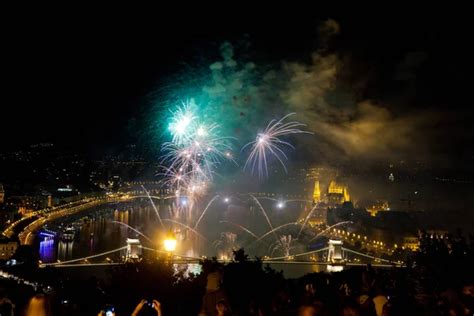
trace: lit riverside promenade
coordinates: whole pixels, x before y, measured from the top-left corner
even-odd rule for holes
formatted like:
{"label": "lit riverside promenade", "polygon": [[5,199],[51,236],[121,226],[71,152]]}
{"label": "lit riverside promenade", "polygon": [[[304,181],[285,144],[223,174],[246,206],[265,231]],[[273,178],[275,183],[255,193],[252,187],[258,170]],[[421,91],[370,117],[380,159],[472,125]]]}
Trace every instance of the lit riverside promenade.
{"label": "lit riverside promenade", "polygon": [[[102,204],[130,201],[137,198],[169,199],[171,196],[151,196],[145,195],[139,191],[138,192],[118,194],[85,199],[71,203],[61,207],[55,207],[48,210],[39,210],[31,213],[7,227],[3,233],[6,236],[12,236],[14,232],[14,228],[21,222],[34,216],[40,216],[35,220],[24,228],[18,235],[21,245],[31,245],[34,239],[34,233],[47,223],[54,220],[76,214]],[[335,262],[331,258],[329,248],[328,247],[289,256],[272,257],[264,256],[261,260],[267,263],[303,264],[336,266],[360,266],[366,265],[358,259],[350,260],[342,259]],[[140,246],[143,250],[155,252],[158,254],[165,253],[168,262],[173,260],[173,263],[198,263],[206,257],[191,257],[177,254],[166,245],[166,251]],[[89,259],[101,257],[116,252],[122,251],[126,246],[82,258],[73,259],[66,262],[61,262],[39,265],[43,267],[47,266],[62,267],[84,265],[91,265]],[[366,259],[370,259],[372,264],[381,267],[399,267],[404,264],[401,262],[395,262],[358,252],[340,246],[340,250]],[[326,253],[328,260],[324,261],[318,261],[314,255],[319,253]],[[107,263],[96,263],[92,265],[121,264],[116,262],[109,262]],[[308,256],[310,260],[296,260],[300,258]],[[219,260],[224,263],[233,261],[229,259]],[[329,231],[330,236],[337,235],[333,231]]]}

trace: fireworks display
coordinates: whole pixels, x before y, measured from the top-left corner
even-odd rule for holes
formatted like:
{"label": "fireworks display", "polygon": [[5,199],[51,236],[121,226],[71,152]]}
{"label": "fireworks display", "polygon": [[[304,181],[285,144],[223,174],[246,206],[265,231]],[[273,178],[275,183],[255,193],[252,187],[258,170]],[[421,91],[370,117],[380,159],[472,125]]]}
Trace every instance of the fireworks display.
{"label": "fireworks display", "polygon": [[174,112],[172,117],[172,121],[169,125],[169,129],[173,136],[173,143],[180,145],[186,143],[189,139],[191,135],[189,133],[192,126],[194,122],[193,122],[196,118],[193,113],[191,108],[195,103],[184,103],[182,107],[178,107],[178,109]]}
{"label": "fireworks display", "polygon": [[259,177],[268,176],[268,160],[271,156],[277,159],[285,170],[286,172],[286,167],[284,161],[288,159],[284,151],[287,148],[295,148],[290,143],[281,139],[281,137],[293,134],[299,134],[303,133],[312,134],[299,128],[306,125],[296,121],[285,122],[286,119],[295,114],[296,113],[291,113],[278,120],[274,120],[270,121],[264,131],[258,134],[255,140],[245,145],[243,149],[247,147],[251,148],[250,153],[244,167],[245,168],[249,167],[252,173],[257,172]]}
{"label": "fireworks display", "polygon": [[188,102],[173,112],[169,129],[172,135],[172,141],[164,143],[162,146],[163,155],[161,161],[164,171],[162,174],[165,178],[164,183],[169,187],[174,189],[177,195],[193,196],[203,192],[210,181],[213,177],[215,167],[220,163],[222,159],[230,159],[229,154],[231,150],[230,142],[233,138],[220,136],[218,124],[203,122],[200,117],[196,113],[197,107],[194,102]]}
{"label": "fireworks display", "polygon": [[[431,138],[444,139],[443,127],[433,134],[433,126],[456,125],[456,115],[444,115],[451,119],[446,123],[436,112],[446,98],[420,97],[412,91],[421,83],[410,79],[430,77],[425,68],[438,62],[426,58],[426,49],[401,52],[392,57],[392,66],[376,69],[378,60],[359,56],[349,59],[350,45],[341,50],[339,34],[348,22],[327,20],[318,29],[316,24],[307,32],[298,25],[301,35],[316,35],[319,42],[307,41],[300,45],[290,38],[290,45],[281,45],[282,39],[255,47],[251,39],[264,33],[257,31],[234,42],[217,43],[224,38],[189,42],[198,46],[188,47],[180,37],[171,41],[180,43],[175,50],[163,44],[139,45],[147,50],[137,55],[146,59],[136,67],[136,58],[127,58],[132,62],[120,72],[129,82],[117,78],[113,67],[97,68],[105,73],[111,72],[109,83],[100,76],[100,88],[80,98],[76,107],[93,103],[80,100],[98,100],[108,106],[94,109],[102,113],[82,109],[74,112],[81,123],[95,119],[101,130],[113,130],[97,142],[113,141],[103,158],[89,162],[81,156],[70,161],[64,158],[62,142],[70,144],[70,133],[50,133],[59,146],[47,143],[29,144],[31,149],[5,152],[5,163],[14,165],[3,178],[7,192],[16,178],[17,164],[32,162],[36,172],[45,163],[51,170],[39,173],[24,189],[40,187],[43,192],[44,183],[69,184],[95,194],[69,204],[54,208],[54,191],[47,202],[46,211],[22,212],[21,220],[36,217],[28,226],[9,221],[5,236],[18,234],[19,243],[32,243],[37,223],[43,225],[55,216],[69,216],[65,210],[71,208],[71,214],[97,202],[99,216],[112,224],[112,246],[125,237],[160,249],[165,246],[167,262],[171,262],[171,252],[177,259],[192,258],[193,262],[217,253],[221,260],[232,260],[233,251],[242,248],[259,257],[293,259],[325,245],[327,239],[342,240],[355,248],[388,253],[393,250],[371,236],[379,236],[379,230],[364,229],[386,216],[382,211],[404,207],[402,201],[393,201],[393,196],[403,194],[409,202],[414,195],[421,200],[429,190],[420,188],[419,177],[403,176],[407,171],[422,168],[429,174],[439,164],[448,165],[443,145],[429,142]],[[81,148],[95,148],[96,131],[88,131],[87,135],[80,134]],[[418,109],[415,102],[434,99],[433,111],[426,111],[425,104]],[[88,251],[99,250],[93,244],[97,238],[93,233],[79,240],[91,242]],[[368,64],[375,74],[361,77],[356,72],[366,70]],[[392,89],[379,80],[386,77],[397,83]],[[431,150],[444,153],[439,159],[432,158]],[[110,215],[107,203],[113,205],[113,222]],[[361,162],[361,167],[352,172],[351,166]],[[420,201],[423,210],[432,204]],[[368,204],[371,217],[362,211]],[[135,51],[137,45],[122,45]],[[75,173],[83,164],[87,170]],[[455,183],[455,173],[447,181]],[[401,234],[397,243],[406,242]],[[389,241],[396,239],[390,230]],[[344,29],[342,40],[350,33]],[[465,161],[469,155],[461,155],[460,160]],[[354,222],[347,220],[349,210]],[[64,235],[58,228],[59,241]],[[51,153],[61,154],[56,160]],[[276,51],[268,55],[269,47]],[[355,43],[371,41],[350,40]],[[82,253],[85,248],[70,254]]]}
{"label": "fireworks display", "polygon": [[[175,190],[176,194],[192,196],[204,191],[206,187],[212,179],[217,165],[224,159],[234,161],[231,144],[233,137],[225,137],[220,135],[220,126],[213,122],[205,122],[199,114],[197,105],[191,101],[172,111],[171,121],[168,128],[172,136],[172,140],[163,144],[162,149],[163,155],[161,161],[164,170],[163,174],[165,178],[164,183]],[[288,158],[284,151],[289,148],[294,149],[292,144],[282,138],[294,134],[311,133],[300,129],[306,125],[296,121],[286,121],[296,113],[290,113],[278,120],[271,120],[263,131],[257,135],[255,140],[245,145],[242,150],[250,147],[250,152],[244,165],[244,169],[249,168],[252,174],[257,173],[259,177],[268,176],[268,167],[269,159],[273,157],[278,161],[286,171],[285,162]]]}
{"label": "fireworks display", "polygon": [[[234,157],[232,147],[238,140],[233,137],[221,135],[221,126],[213,121],[205,121],[209,118],[200,112],[206,113],[205,107],[200,108],[193,100],[181,105],[171,112],[170,122],[168,128],[172,140],[163,144],[161,148],[163,154],[161,159],[163,183],[176,198],[170,207],[171,219],[164,220],[170,225],[175,227],[174,231],[178,232],[185,228],[199,236],[198,225],[209,207],[220,195],[215,195],[209,202],[202,212],[197,212],[200,199],[205,196],[210,189],[218,166],[224,161],[231,161],[238,165],[239,157]],[[289,148],[294,149],[293,145],[284,139],[289,135],[307,133],[300,128],[306,126],[300,122],[287,120],[296,113],[291,113],[278,120],[270,120],[263,132],[259,133],[255,140],[242,147],[241,153],[250,146],[250,153],[244,160],[244,169],[249,167],[252,174],[257,173],[259,177],[268,176],[268,165],[272,156],[286,169],[284,161],[288,158],[284,151]],[[279,247],[286,246],[272,251],[281,250],[286,253],[290,251],[291,237],[286,245],[283,240],[279,240],[265,210],[258,200],[253,197],[269,224],[270,230],[278,240]],[[218,244],[223,257],[230,257],[232,251],[235,247],[229,246],[235,244],[235,233],[231,239],[226,234]],[[278,200],[277,208],[282,209],[286,204]],[[222,202],[230,204],[230,197],[223,197]],[[260,238],[254,235],[259,241],[270,234],[266,233]],[[281,227],[289,226],[286,224]]]}

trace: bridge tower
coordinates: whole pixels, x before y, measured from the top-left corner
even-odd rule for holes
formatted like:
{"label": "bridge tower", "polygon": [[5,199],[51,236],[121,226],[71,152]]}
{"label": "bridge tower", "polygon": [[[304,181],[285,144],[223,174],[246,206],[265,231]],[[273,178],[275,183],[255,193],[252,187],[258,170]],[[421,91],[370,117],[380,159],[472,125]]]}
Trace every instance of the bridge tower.
{"label": "bridge tower", "polygon": [[139,239],[126,238],[128,239],[126,241],[127,245],[125,259],[125,261],[134,261],[139,259],[142,253],[141,243],[140,243]]}
{"label": "bridge tower", "polygon": [[328,249],[327,262],[330,263],[326,266],[328,272],[339,272],[343,270],[344,266],[344,262],[342,246],[343,243],[342,240],[336,240],[330,239],[328,243]]}
{"label": "bridge tower", "polygon": [[342,250],[342,240],[336,240],[330,239],[328,243],[328,250],[327,261],[331,263],[342,263],[343,259]]}

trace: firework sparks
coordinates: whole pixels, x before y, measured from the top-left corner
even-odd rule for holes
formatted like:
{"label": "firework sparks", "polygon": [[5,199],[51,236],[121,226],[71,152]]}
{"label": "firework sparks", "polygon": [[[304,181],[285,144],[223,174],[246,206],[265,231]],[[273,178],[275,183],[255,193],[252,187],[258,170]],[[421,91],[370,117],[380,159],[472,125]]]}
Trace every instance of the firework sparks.
{"label": "firework sparks", "polygon": [[250,168],[253,174],[257,170],[259,177],[268,176],[268,167],[267,165],[269,157],[272,156],[278,160],[286,172],[287,170],[284,161],[288,159],[284,151],[287,147],[294,149],[294,147],[288,142],[281,139],[281,137],[287,136],[293,134],[313,134],[309,132],[301,130],[300,128],[306,125],[296,121],[285,122],[286,119],[295,114],[296,113],[291,113],[278,120],[271,120],[263,132],[258,134],[255,140],[245,145],[243,148],[251,147],[250,153],[243,169]]}
{"label": "firework sparks", "polygon": [[216,198],[212,199],[202,213],[198,220],[194,223],[196,214],[195,207],[198,203],[198,199],[206,193],[213,178],[216,168],[224,159],[232,161],[231,137],[224,137],[220,135],[220,126],[212,122],[206,122],[199,114],[199,107],[192,101],[179,106],[176,110],[171,111],[172,117],[170,118],[169,131],[172,137],[170,141],[163,144],[161,148],[163,154],[160,161],[162,171],[158,174],[162,177],[161,184],[174,193],[176,200],[170,209],[172,220],[167,220],[177,229],[185,229],[197,233],[196,228],[209,206]]}
{"label": "firework sparks", "polygon": [[290,257],[290,252],[292,248],[292,244],[295,240],[293,239],[292,235],[281,235],[279,239],[275,244],[271,246],[271,254],[273,257],[273,253],[278,250],[283,252],[284,256],[286,257]]}
{"label": "firework sparks", "polygon": [[229,232],[223,232],[222,231],[220,240],[218,240],[213,243],[214,247],[218,250],[219,254],[219,258],[222,260],[227,260],[231,258],[232,258],[232,252],[240,248],[239,244],[237,242],[237,236],[235,233]]}
{"label": "firework sparks", "polygon": [[169,129],[172,135],[172,141],[164,143],[162,146],[163,155],[161,161],[164,171],[161,175],[165,177],[163,184],[174,189],[176,191],[189,196],[193,196],[204,192],[208,184],[212,179],[216,167],[223,159],[232,160],[230,141],[232,137],[222,137],[219,133],[219,125],[214,123],[208,124],[202,121],[196,110],[198,106],[192,101],[183,105],[173,112]]}
{"label": "firework sparks", "polygon": [[187,141],[189,137],[189,131],[196,120],[196,116],[194,115],[193,108],[195,105],[193,101],[183,104],[183,106],[178,108],[173,114],[171,123],[169,125],[169,129],[172,134],[173,138],[173,143],[181,144]]}

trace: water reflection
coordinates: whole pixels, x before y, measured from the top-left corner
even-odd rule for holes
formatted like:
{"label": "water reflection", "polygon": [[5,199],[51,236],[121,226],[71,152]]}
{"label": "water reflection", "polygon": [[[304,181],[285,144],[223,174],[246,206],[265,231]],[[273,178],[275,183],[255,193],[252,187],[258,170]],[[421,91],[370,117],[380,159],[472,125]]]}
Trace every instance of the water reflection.
{"label": "water reflection", "polygon": [[58,252],[57,259],[63,261],[73,259],[73,251],[74,241],[59,241],[58,246]]}
{"label": "water reflection", "polygon": [[[120,204],[99,206],[79,215],[66,218],[48,225],[48,229],[58,234],[56,238],[42,241],[37,238],[37,247],[40,258],[44,263],[56,262],[58,260],[64,261],[89,256],[126,246],[126,238],[138,238],[143,246],[154,248],[158,245],[152,243],[125,226],[128,225],[148,236],[153,240],[160,240],[158,234],[161,227],[154,211],[147,200]],[[221,223],[230,218],[249,227],[253,226],[258,235],[265,233],[266,225],[259,225],[255,214],[248,216],[250,210],[244,207],[232,209],[223,213],[217,205],[212,211],[206,214],[206,218],[200,223],[199,232],[204,234],[208,241],[192,247],[181,247],[178,252],[192,258],[202,253],[213,255],[216,250],[211,241],[221,238],[222,229],[230,229]],[[285,276],[290,277],[298,277],[305,273],[319,271],[325,267],[314,265],[298,265],[274,264],[271,266],[277,270],[284,270]],[[240,244],[249,244],[253,239],[246,234],[241,234],[241,230],[234,230],[233,233],[238,235]],[[156,204],[157,208],[161,207],[163,218],[172,218],[171,209],[168,204]],[[107,257],[112,261],[118,261],[123,254],[117,252],[102,258],[95,258],[94,262],[105,262]],[[61,239],[60,235],[68,227],[72,227],[74,232],[70,240]],[[186,267],[185,274],[190,272],[199,273],[200,265],[191,265]],[[154,252],[144,251],[143,256],[154,256]],[[188,240],[184,238],[182,244],[186,243],[190,244]],[[120,221],[123,225],[115,223]]]}
{"label": "water reflection", "polygon": [[[144,246],[152,246],[149,241],[143,239],[135,232],[122,225],[112,222],[117,221],[129,225],[139,230],[148,236],[152,236],[155,232],[157,223],[154,214],[150,212],[150,206],[138,203],[121,203],[123,204],[103,206],[92,209],[88,212],[75,217],[66,218],[61,221],[55,222],[48,225],[48,230],[57,232],[56,238],[47,240],[37,240],[37,245],[40,259],[45,263],[74,259],[83,257],[118,248],[124,246],[127,238],[139,238]],[[66,228],[71,229],[71,227],[73,232],[66,239],[63,233]],[[112,259],[118,259],[121,254],[112,254],[108,257]]]}
{"label": "water reflection", "polygon": [[48,239],[40,242],[39,249],[39,256],[41,261],[46,262],[50,262],[54,260],[55,258],[54,251],[55,253],[54,239]]}

